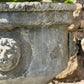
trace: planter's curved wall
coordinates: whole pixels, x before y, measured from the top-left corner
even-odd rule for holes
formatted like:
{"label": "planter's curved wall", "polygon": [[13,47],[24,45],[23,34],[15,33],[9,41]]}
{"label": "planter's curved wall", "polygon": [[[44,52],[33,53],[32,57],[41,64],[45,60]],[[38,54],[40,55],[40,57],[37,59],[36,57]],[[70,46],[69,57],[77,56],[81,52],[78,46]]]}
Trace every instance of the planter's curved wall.
{"label": "planter's curved wall", "polygon": [[[64,69],[65,69],[67,64],[68,58],[68,32],[67,27],[72,23],[73,19],[73,11],[76,9],[74,4],[54,3],[49,3],[31,2],[17,3],[13,3],[9,2],[11,3],[0,3],[0,39],[2,40],[0,44],[2,45],[0,52],[1,52],[0,65],[0,70],[1,76],[0,74],[0,79],[5,79],[1,81],[0,82],[1,84],[5,84],[3,83],[10,84],[44,84],[46,83],[52,78]],[[13,43],[8,41],[12,39],[13,41]],[[16,53],[17,51],[18,53],[18,54]],[[7,79],[9,80],[4,80]]]}

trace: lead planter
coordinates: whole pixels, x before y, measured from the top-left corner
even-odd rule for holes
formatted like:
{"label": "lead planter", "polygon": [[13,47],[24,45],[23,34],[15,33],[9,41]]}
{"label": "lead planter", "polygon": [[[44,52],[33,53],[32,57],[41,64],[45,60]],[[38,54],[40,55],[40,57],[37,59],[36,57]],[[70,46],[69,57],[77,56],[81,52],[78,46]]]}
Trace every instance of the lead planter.
{"label": "lead planter", "polygon": [[73,19],[73,11],[75,10],[75,6],[74,4],[54,3],[47,3],[33,2],[15,3],[9,2],[11,3],[0,3],[0,80],[1,78],[0,84],[45,84],[56,75],[60,72],[66,68],[68,59],[68,34],[67,27],[72,23]]}

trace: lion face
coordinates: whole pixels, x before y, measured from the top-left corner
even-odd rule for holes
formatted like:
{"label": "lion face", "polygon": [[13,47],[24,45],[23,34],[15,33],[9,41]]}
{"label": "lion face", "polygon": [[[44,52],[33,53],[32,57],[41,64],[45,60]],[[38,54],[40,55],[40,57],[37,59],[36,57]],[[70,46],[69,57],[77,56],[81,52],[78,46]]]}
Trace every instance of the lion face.
{"label": "lion face", "polygon": [[0,41],[0,70],[3,71],[9,71],[15,68],[19,62],[20,58],[20,50],[15,40],[7,38],[1,38]]}

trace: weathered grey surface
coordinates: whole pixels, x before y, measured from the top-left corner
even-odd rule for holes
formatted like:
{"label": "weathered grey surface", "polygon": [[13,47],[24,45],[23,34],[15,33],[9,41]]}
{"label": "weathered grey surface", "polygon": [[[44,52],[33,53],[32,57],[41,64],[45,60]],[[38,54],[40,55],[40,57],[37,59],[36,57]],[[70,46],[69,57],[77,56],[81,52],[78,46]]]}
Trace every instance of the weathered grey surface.
{"label": "weathered grey surface", "polygon": [[[36,26],[40,26],[38,27],[47,26],[58,24],[65,24],[69,25],[71,24],[73,19],[69,19],[69,18],[73,18],[72,14],[72,10],[73,12],[76,8],[77,7],[73,4],[57,3],[45,3],[35,2],[27,3],[29,2],[19,3],[13,3],[9,2],[11,3],[0,3],[0,11],[4,11],[2,12],[0,12],[0,29],[12,29],[16,27],[21,27]],[[9,12],[6,12],[7,11]]]}
{"label": "weathered grey surface", "polygon": [[65,11],[63,10],[70,11],[74,11],[76,8],[77,7],[73,4],[60,3],[56,3],[48,2],[49,3],[41,2],[23,2],[25,3],[17,2],[19,3],[15,2],[7,2],[5,3],[0,3],[0,11],[27,11],[25,12],[30,11],[45,11],[54,10],[59,11],[60,10]]}
{"label": "weathered grey surface", "polygon": [[[6,37],[15,39],[19,45],[20,47],[21,45],[21,50],[22,54],[21,52],[22,59],[21,57],[20,63],[15,69],[10,71],[11,72],[6,72],[5,74],[7,77],[8,78],[13,78],[23,76],[28,77],[32,77],[34,76],[38,78],[38,76],[40,76],[39,78],[40,80],[40,77],[44,77],[42,78],[48,80],[50,79],[60,72],[66,67],[68,59],[68,48],[67,43],[68,39],[67,34],[68,34],[67,30],[67,26],[66,25],[62,25],[62,29],[58,24],[57,29],[56,26],[54,26],[46,28],[26,28],[16,29],[12,31],[1,31],[0,34],[1,38],[6,38]],[[1,72],[2,76],[3,75],[1,78],[2,80],[2,77],[5,78],[4,76],[4,72]],[[36,82],[39,84],[41,84],[41,80],[40,83]],[[49,76],[49,77],[48,78],[45,76]],[[49,75],[51,74],[51,77]],[[34,80],[36,79],[31,79]],[[67,33],[64,33],[65,32]],[[26,66],[23,66],[24,65]]]}
{"label": "weathered grey surface", "polygon": [[65,24],[70,25],[72,23],[72,19],[68,19],[68,18],[72,18],[73,16],[72,17],[72,12],[62,11],[51,11],[47,12],[17,12],[13,13],[15,12],[11,13],[12,12],[7,13],[1,12],[0,15],[0,29],[9,29],[10,30],[15,28],[16,27],[29,27],[30,26],[31,27],[36,26],[40,27],[45,26],[56,25],[57,24],[61,25]]}
{"label": "weathered grey surface", "polygon": [[[8,72],[6,72],[0,71],[0,79],[5,79],[1,81],[1,84],[18,84],[18,82],[21,84],[45,84],[52,78],[64,69],[66,68],[68,59],[68,54],[69,56],[68,49],[68,32],[67,27],[73,22],[73,18],[72,16],[73,12],[75,9],[75,5],[73,4],[67,4],[57,3],[59,4],[53,3],[41,3],[33,2],[35,3],[30,2],[32,3],[20,3],[20,7],[19,7],[18,3],[6,3],[0,4],[0,11],[3,11],[1,12],[0,13],[0,38],[10,38],[14,39],[17,43],[21,50],[21,58],[19,63],[17,67],[12,70]],[[20,77],[23,77],[23,79],[19,80]],[[27,4],[23,6],[22,6],[23,4]],[[13,77],[14,78],[16,79],[14,81]],[[8,8],[6,7],[7,5],[8,7]],[[21,8],[20,10],[18,9]],[[4,80],[7,79],[9,80]],[[11,77],[12,79],[10,79]],[[18,81],[15,81],[16,80]]]}

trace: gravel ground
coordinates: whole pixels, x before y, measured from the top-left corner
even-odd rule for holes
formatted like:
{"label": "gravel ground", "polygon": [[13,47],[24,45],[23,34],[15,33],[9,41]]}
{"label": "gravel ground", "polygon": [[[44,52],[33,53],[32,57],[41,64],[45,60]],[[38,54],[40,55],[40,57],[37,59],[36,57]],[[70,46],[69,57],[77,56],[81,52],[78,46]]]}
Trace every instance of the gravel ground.
{"label": "gravel ground", "polygon": [[79,82],[70,83],[66,83],[55,81],[48,83],[50,84],[84,84],[84,80],[82,80]]}

